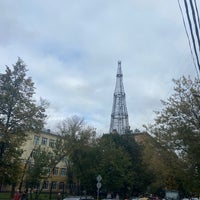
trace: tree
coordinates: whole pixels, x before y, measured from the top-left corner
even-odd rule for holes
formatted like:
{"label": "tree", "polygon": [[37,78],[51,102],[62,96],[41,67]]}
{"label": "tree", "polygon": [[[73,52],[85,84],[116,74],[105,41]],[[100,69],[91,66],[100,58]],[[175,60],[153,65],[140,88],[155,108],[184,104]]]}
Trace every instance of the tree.
{"label": "tree", "polygon": [[[143,194],[147,189],[148,186],[151,182],[152,175],[144,164],[142,158],[142,150],[141,146],[136,143],[134,134],[126,134],[122,135],[116,134],[105,134],[100,140],[99,144],[102,154],[102,155],[99,159],[100,164],[101,174],[103,178],[103,184],[105,183],[106,188],[111,189],[114,193],[118,192],[122,195],[126,196]],[[108,170],[110,167],[110,171]]]}
{"label": "tree", "polygon": [[[13,69],[10,69],[7,65],[5,72],[0,74],[0,161],[1,165],[0,176],[1,184],[12,183],[16,184],[19,179],[20,173],[20,157],[22,152],[21,148],[22,144],[26,141],[26,137],[29,131],[34,131],[39,130],[43,127],[46,117],[45,110],[48,103],[41,99],[41,100],[39,105],[34,98],[35,90],[34,84],[31,77],[27,77],[27,70],[25,64],[19,57],[15,65],[13,65]],[[13,168],[13,164],[15,164],[15,168]]]}
{"label": "tree", "polygon": [[98,162],[96,163],[98,171],[98,174],[101,174],[102,178],[102,191],[106,193],[112,192],[113,193],[118,193],[121,195],[119,196],[125,195],[128,190],[130,189],[133,179],[133,172],[131,162],[131,158],[124,148],[115,142],[113,137],[119,136],[120,137],[119,135],[111,134],[107,134],[102,136],[99,141],[98,145],[99,147],[99,151]]}
{"label": "tree", "polygon": [[188,190],[195,192],[200,192],[198,187],[200,178],[200,159],[198,155],[200,154],[200,111],[200,80],[196,78],[193,81],[190,77],[186,78],[184,76],[177,80],[172,80],[175,84],[174,91],[176,92],[166,101],[162,100],[163,108],[161,111],[156,112],[157,115],[154,124],[149,125],[148,129],[151,133],[155,135],[158,141],[170,151],[176,152],[177,155],[184,161],[185,165],[185,170],[189,174],[188,178],[189,182],[185,184]]}
{"label": "tree", "polygon": [[41,149],[40,145],[37,149],[36,147],[32,153],[32,158],[29,162],[28,168],[27,170],[26,181],[26,185],[31,188],[37,188],[38,184],[43,178],[48,176],[48,173],[50,173],[49,165],[51,157],[50,156],[49,151],[48,153],[45,149]]}
{"label": "tree", "polygon": [[174,152],[170,151],[161,145],[155,138],[151,136],[147,133],[144,133],[137,136],[140,137],[140,144],[142,147],[142,160],[146,167],[144,168],[150,172],[151,176],[151,181],[149,185],[148,184],[148,189],[150,193],[156,194],[161,197],[164,198],[164,191],[165,189],[172,190],[182,190],[182,184],[184,180],[184,176],[185,174],[183,170],[183,163]]}
{"label": "tree", "polygon": [[[69,188],[73,194],[75,192],[80,194],[80,189],[88,191],[91,191],[91,184],[93,180],[95,180],[96,175],[94,172],[93,164],[96,159],[95,155],[93,151],[94,144],[96,143],[96,134],[95,129],[91,127],[86,125],[84,119],[77,116],[73,116],[70,118],[68,118],[60,123],[58,126],[59,132],[63,142],[62,146],[63,150],[62,152],[65,152],[65,156],[67,156],[67,167],[68,177],[67,177]],[[70,185],[75,183],[77,186],[76,191],[72,191]],[[95,174],[94,176],[91,174]]]}

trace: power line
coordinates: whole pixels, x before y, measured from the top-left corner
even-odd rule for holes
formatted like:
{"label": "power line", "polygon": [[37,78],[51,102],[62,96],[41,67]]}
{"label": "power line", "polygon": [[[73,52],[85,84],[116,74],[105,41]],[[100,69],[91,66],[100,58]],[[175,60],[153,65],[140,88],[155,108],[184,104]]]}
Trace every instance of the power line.
{"label": "power line", "polygon": [[[187,3],[187,0],[184,0],[184,3],[182,7],[180,1],[181,0],[178,0],[179,9],[180,9],[183,22],[186,34],[188,39],[190,50],[195,68],[197,72],[197,76],[199,77],[200,69],[200,39],[199,35],[200,29],[200,22],[198,9],[197,5],[196,0],[194,0],[194,2],[193,4],[193,0],[189,0],[189,3]],[[182,8],[184,5],[185,9],[185,14]],[[187,24],[186,22],[187,20]],[[189,32],[188,30],[189,28]]]}

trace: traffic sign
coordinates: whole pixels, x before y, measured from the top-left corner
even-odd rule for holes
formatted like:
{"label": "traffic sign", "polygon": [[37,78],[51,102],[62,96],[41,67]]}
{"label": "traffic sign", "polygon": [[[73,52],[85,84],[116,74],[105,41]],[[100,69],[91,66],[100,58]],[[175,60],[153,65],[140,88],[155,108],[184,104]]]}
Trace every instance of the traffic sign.
{"label": "traffic sign", "polygon": [[98,189],[101,188],[101,184],[102,185],[99,181],[97,184],[97,187]]}
{"label": "traffic sign", "polygon": [[97,178],[96,178],[99,183],[102,179],[101,175],[98,175]]}

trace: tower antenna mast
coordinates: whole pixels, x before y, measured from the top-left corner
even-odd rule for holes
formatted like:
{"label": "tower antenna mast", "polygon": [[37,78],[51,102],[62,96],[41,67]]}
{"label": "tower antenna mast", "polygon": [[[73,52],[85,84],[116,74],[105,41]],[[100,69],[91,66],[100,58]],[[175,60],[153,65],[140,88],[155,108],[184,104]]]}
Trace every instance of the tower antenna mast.
{"label": "tower antenna mast", "polygon": [[114,133],[123,134],[127,133],[130,130],[128,118],[128,113],[126,103],[126,97],[123,84],[123,76],[121,66],[121,61],[118,61],[118,66],[116,78],[116,84],[114,93],[113,98],[113,103],[111,116],[110,129],[110,133]]}

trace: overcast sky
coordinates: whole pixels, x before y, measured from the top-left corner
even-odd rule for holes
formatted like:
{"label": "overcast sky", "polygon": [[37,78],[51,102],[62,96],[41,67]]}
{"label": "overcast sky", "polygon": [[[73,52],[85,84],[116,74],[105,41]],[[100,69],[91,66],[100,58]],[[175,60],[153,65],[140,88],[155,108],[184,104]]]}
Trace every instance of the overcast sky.
{"label": "overcast sky", "polygon": [[29,74],[35,83],[37,97],[46,98],[51,104],[47,111],[48,117],[46,128],[56,130],[56,124],[64,119],[76,115],[83,117],[88,124],[96,128],[99,134],[109,131],[110,121],[116,77],[118,60],[122,61],[123,82],[126,94],[126,99],[131,129],[138,129],[143,130],[143,124],[152,123],[155,116],[153,111],[161,109],[161,99],[166,100],[173,92],[173,78],[177,79],[184,75],[196,76],[195,68],[192,62],[190,51],[177,0],[57,0],[20,0],[16,1],[10,0],[1,0],[0,5],[0,72],[4,72],[6,65],[12,67],[20,56],[26,64]]}

